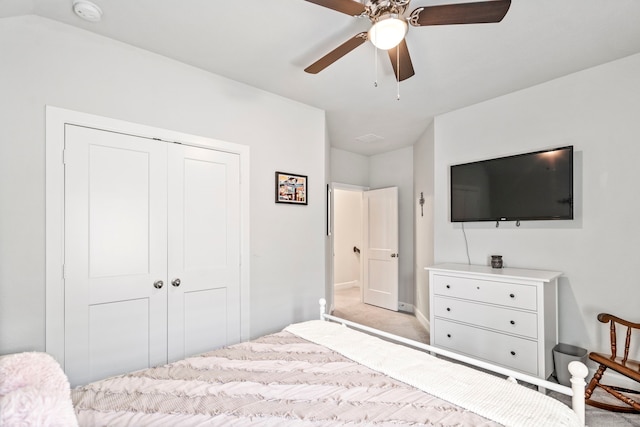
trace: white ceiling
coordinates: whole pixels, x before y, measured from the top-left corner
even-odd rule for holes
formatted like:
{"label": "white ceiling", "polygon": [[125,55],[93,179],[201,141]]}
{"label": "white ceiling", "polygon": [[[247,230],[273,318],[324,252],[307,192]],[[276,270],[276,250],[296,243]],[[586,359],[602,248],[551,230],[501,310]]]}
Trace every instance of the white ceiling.
{"label": "white ceiling", "polygon": [[[357,33],[369,29],[369,20],[348,16],[303,0],[92,0],[105,12],[101,23],[89,23],[72,14],[72,0],[0,0],[0,18],[25,14],[35,14],[94,32],[183,62],[252,86],[326,110],[329,136],[332,146],[365,155],[370,155],[412,145],[436,115],[528,87],[577,71],[640,52],[640,0],[514,0],[502,23],[410,28],[407,39],[416,75],[399,84],[400,100],[396,99],[397,87],[386,52],[380,52],[376,61],[375,48],[368,42],[316,75],[306,74],[303,69]],[[408,12],[420,6],[464,2],[460,0],[412,0]],[[382,140],[370,143],[360,142],[355,138],[371,134],[382,136]],[[378,87],[374,87],[377,69]]]}

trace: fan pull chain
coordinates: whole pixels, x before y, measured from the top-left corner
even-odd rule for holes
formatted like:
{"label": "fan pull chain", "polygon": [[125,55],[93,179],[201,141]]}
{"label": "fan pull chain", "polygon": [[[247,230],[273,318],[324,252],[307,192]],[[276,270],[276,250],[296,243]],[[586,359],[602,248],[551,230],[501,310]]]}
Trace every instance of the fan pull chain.
{"label": "fan pull chain", "polygon": [[397,68],[396,66],[397,72],[397,99],[399,102],[400,98],[400,83],[399,85],[400,79],[400,69],[399,54],[400,48],[399,44],[396,48],[397,55],[396,62]]}
{"label": "fan pull chain", "polygon": [[378,75],[378,50],[375,46],[374,48],[374,52],[375,50],[374,57],[374,68],[375,72],[374,87],[378,88],[378,83],[377,79]]}

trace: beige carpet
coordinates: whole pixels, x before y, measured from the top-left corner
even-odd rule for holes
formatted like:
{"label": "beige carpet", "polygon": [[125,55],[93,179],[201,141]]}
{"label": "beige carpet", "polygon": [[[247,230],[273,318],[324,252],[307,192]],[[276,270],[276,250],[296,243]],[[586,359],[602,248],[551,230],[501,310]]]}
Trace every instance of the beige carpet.
{"label": "beige carpet", "polygon": [[336,290],[334,300],[334,308],[333,315],[387,332],[417,341],[429,344],[429,331],[420,324],[414,315],[402,312],[397,312],[366,304],[360,302],[360,289],[356,287],[352,287],[344,289]]}
{"label": "beige carpet", "polygon": [[[360,301],[360,289],[353,287],[335,291],[333,315],[387,332],[429,344],[429,331],[424,328],[412,314],[396,312],[365,304]],[[640,427],[640,414],[630,414],[614,413],[587,406],[586,413],[587,427]],[[549,392],[549,395],[561,401],[570,406],[571,398],[555,392]],[[610,400],[605,392],[598,390],[593,395],[602,400]]]}

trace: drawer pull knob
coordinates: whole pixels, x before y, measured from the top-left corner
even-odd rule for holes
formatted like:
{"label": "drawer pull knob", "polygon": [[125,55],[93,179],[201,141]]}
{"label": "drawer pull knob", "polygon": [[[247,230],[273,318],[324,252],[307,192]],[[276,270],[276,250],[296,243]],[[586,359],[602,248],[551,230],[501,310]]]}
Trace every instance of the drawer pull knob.
{"label": "drawer pull knob", "polygon": [[515,294],[511,293],[510,296],[511,298],[515,298]]}
{"label": "drawer pull knob", "polygon": [[515,321],[513,320],[511,320],[510,323],[511,325],[515,325]]}
{"label": "drawer pull knob", "polygon": [[447,334],[447,337],[450,338],[451,338],[451,334]]}
{"label": "drawer pull knob", "polygon": [[514,355],[515,357],[516,353],[515,351],[511,351],[510,353],[513,357]]}
{"label": "drawer pull knob", "polygon": [[449,313],[451,310],[448,306],[446,309]]}
{"label": "drawer pull knob", "polygon": [[450,289],[450,285],[446,285],[446,288],[449,289]]}

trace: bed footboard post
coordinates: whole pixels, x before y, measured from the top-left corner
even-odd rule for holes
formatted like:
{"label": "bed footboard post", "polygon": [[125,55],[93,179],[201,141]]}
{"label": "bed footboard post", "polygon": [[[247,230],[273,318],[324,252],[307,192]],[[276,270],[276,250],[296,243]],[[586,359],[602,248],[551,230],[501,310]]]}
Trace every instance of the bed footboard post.
{"label": "bed footboard post", "polygon": [[581,425],[585,426],[585,389],[586,383],[585,379],[588,374],[588,369],[586,365],[578,361],[573,361],[569,363],[568,368],[571,374],[571,387],[573,392],[572,401],[572,407],[580,419]]}
{"label": "bed footboard post", "polygon": [[325,298],[321,298],[319,299],[320,311],[320,320],[324,320],[324,314],[326,314],[326,300]]}

